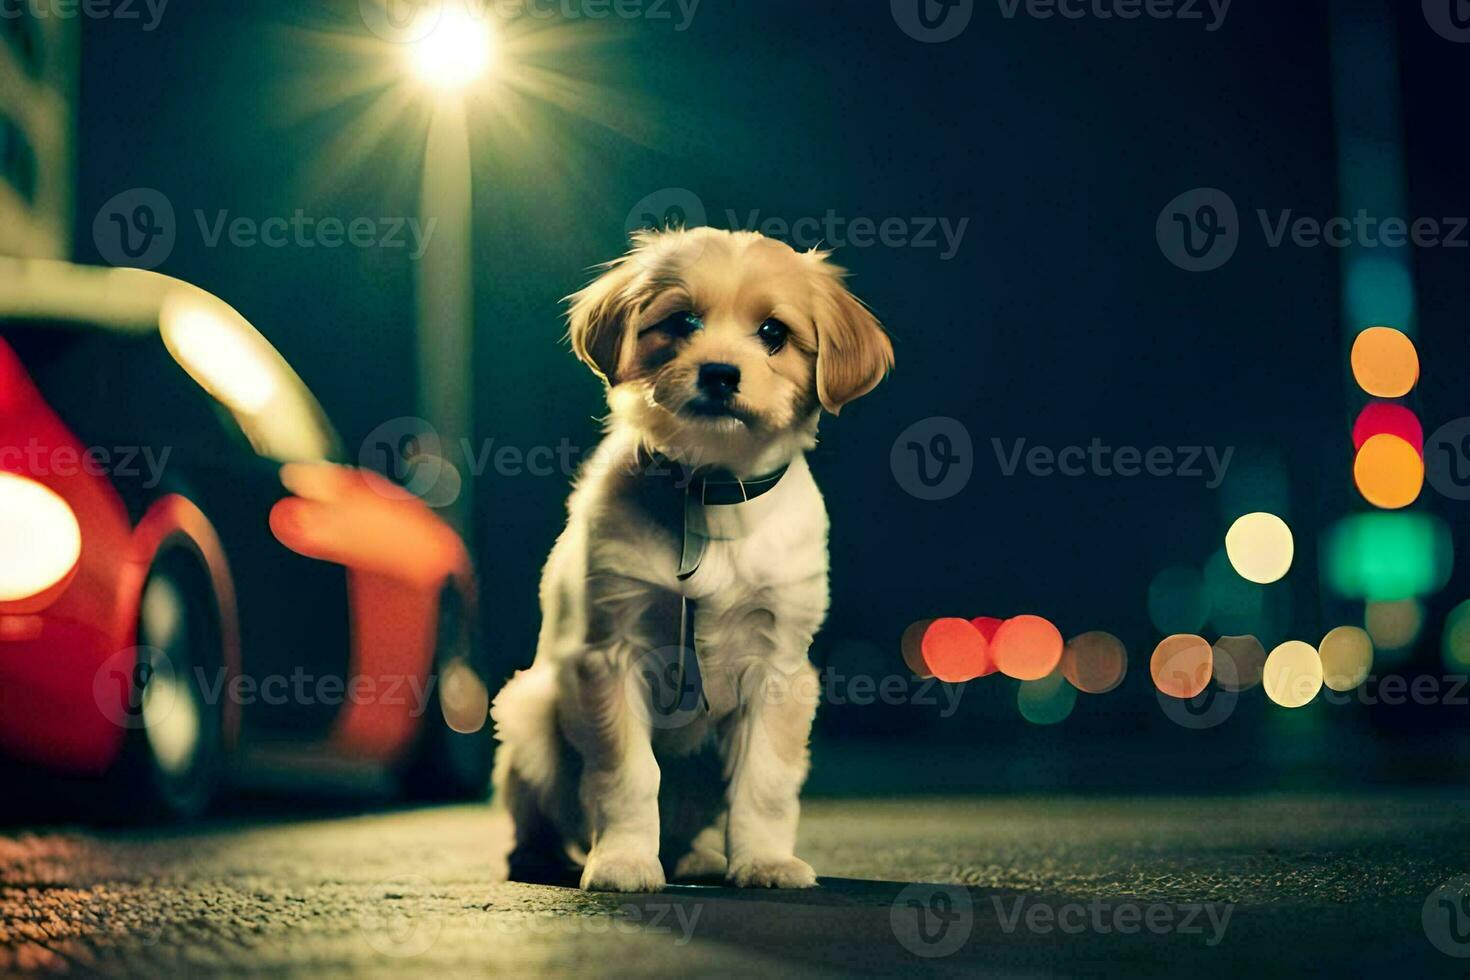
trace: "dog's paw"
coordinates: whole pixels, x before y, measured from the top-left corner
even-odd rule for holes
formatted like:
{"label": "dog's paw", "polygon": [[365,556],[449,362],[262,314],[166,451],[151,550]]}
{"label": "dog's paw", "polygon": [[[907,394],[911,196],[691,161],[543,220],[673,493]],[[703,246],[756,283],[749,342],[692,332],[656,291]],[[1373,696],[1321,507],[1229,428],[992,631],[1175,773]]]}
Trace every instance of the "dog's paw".
{"label": "dog's paw", "polygon": [[672,877],[676,879],[690,879],[723,878],[727,871],[727,861],[723,853],[703,848],[695,848],[687,852],[676,862]]}
{"label": "dog's paw", "polygon": [[810,865],[798,858],[791,856],[783,858],[759,858],[735,864],[730,867],[727,876],[727,882],[735,887],[746,888],[766,888],[799,889],[811,888],[817,885],[816,875]]}
{"label": "dog's paw", "polygon": [[588,857],[581,879],[580,887],[587,891],[600,891],[642,893],[657,892],[665,886],[665,875],[657,857],[611,852],[602,852],[595,849]]}

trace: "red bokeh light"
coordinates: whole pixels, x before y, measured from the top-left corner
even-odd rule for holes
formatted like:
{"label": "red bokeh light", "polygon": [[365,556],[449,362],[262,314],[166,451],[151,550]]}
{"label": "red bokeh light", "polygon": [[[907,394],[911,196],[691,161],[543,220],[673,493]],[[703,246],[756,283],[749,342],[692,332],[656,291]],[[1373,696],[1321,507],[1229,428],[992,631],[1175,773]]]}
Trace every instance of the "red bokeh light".
{"label": "red bokeh light", "polygon": [[1352,435],[1355,451],[1360,450],[1370,437],[1380,434],[1388,434],[1396,436],[1407,442],[1423,457],[1424,437],[1422,424],[1413,411],[1402,405],[1388,402],[1374,401],[1365,406],[1353,426]]}
{"label": "red bokeh light", "polygon": [[[998,617],[980,616],[970,620],[971,624],[980,632],[988,644],[993,644],[995,634],[1004,621]],[[986,676],[995,672],[999,669],[992,652],[987,658],[986,668],[984,672],[977,676]]]}

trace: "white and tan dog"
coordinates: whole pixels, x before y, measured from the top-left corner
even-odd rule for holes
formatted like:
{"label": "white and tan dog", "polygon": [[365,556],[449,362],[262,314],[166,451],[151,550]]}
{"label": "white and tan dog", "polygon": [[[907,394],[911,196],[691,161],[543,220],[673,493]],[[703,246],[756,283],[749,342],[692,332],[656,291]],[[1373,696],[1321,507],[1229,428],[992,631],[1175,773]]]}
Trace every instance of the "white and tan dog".
{"label": "white and tan dog", "polygon": [[[607,436],[584,467],[569,503],[569,523],[551,553],[541,584],[542,625],[534,665],[508,682],[492,709],[500,742],[495,788],[516,824],[511,876],[536,881],[567,867],[569,851],[584,856],[583,889],[641,892],[659,889],[666,878],[722,876],[737,887],[803,888],[817,883],[812,868],[793,853],[818,684],[807,650],[828,609],[827,515],[803,454],[815,445],[818,417],[870,391],[893,365],[892,344],[876,319],[848,291],[826,252],[801,252],[757,234],[700,228],[635,234],[632,250],[569,301],[572,350],[609,384]],[[686,618],[692,620],[693,654],[687,651]]]}

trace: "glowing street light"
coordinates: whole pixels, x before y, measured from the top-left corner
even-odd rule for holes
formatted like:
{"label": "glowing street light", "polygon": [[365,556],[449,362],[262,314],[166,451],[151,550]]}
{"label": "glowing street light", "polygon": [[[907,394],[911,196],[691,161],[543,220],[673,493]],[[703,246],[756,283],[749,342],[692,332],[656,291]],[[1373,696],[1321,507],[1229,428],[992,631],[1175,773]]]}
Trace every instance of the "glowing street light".
{"label": "glowing street light", "polygon": [[463,5],[450,4],[426,10],[420,16],[435,18],[434,22],[424,35],[407,47],[410,69],[417,78],[434,89],[448,93],[460,92],[492,70],[497,59],[498,37],[487,17],[475,15]]}

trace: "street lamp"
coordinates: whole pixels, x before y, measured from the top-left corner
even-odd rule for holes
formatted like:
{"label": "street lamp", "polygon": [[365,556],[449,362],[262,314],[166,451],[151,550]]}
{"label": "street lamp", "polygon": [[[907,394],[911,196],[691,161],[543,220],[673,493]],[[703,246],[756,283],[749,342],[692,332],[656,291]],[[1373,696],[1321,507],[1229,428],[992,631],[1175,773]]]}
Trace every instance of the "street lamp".
{"label": "street lamp", "polygon": [[[472,438],[474,415],[472,359],[473,350],[472,171],[464,95],[476,83],[486,78],[497,64],[498,39],[491,20],[459,3],[447,2],[425,8],[421,16],[436,18],[406,50],[409,72],[435,95],[428,135],[421,193],[421,214],[430,230],[429,242],[417,268],[417,386],[419,414],[439,430],[443,472],[450,479],[451,460],[473,457],[453,452]],[[468,538],[472,535],[473,492],[466,474],[460,473],[455,500],[442,504],[446,517]]]}
{"label": "street lamp", "polygon": [[435,18],[433,23],[419,39],[409,46],[408,53],[411,70],[419,79],[433,88],[446,93],[458,93],[484,75],[493,67],[498,51],[497,37],[487,17],[474,15],[465,7],[451,4],[422,15]]}

